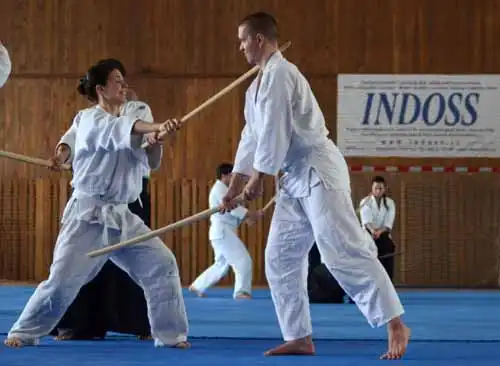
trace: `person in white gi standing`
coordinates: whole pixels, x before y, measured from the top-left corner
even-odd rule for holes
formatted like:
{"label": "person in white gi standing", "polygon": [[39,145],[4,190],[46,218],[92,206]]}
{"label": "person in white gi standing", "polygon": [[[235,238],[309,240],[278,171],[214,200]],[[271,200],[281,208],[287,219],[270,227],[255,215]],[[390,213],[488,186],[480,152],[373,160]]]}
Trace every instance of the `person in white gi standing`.
{"label": "person in white gi standing", "polygon": [[0,88],[4,86],[8,79],[11,73],[12,69],[12,65],[8,50],[6,48],[2,43],[0,40]]}
{"label": "person in white gi standing", "polygon": [[[238,236],[237,231],[240,224],[245,221],[252,225],[263,214],[260,210],[253,213],[241,205],[231,211],[226,213],[219,213],[212,215],[210,219],[211,223],[209,231],[209,237],[214,253],[214,264],[202,273],[192,284],[189,289],[197,294],[198,296],[203,297],[206,290],[222,279],[227,273],[231,266],[235,276],[235,282],[233,296],[236,299],[247,299],[251,298],[252,277],[252,259],[245,246]],[[224,163],[219,165],[216,170],[217,180],[211,189],[209,196],[209,208],[219,207],[222,203],[223,198],[227,193],[233,167],[233,165]]]}
{"label": "person in white gi standing", "polygon": [[[132,115],[119,117],[121,105],[125,102],[127,86],[122,75],[113,63],[103,62],[90,67],[85,77],[86,81],[80,84],[79,92],[93,102],[98,102],[98,106],[80,111],[75,118],[78,119],[75,148],[73,160],[73,193],[64,210],[61,229],[56,242],[49,278],[38,286],[18,319],[9,332],[5,344],[10,347],[38,344],[40,338],[52,330],[76,296],[81,287],[95,276],[109,257],[143,288],[147,304],[152,336],[156,347],[167,346],[186,348],[190,346],[187,340],[188,324],[177,263],[174,255],[158,237],[117,252],[95,258],[87,256],[89,252],[151,231],[139,217],[129,210],[128,203],[136,201],[142,189],[142,177],[151,169],[159,169],[163,150],[161,144],[155,143],[146,150],[141,148],[144,134],[174,133],[181,126],[180,122],[168,120],[164,123],[149,123]],[[154,138],[150,138],[148,142],[162,142]]]}
{"label": "person in white gi standing", "polygon": [[265,355],[298,354],[314,354],[315,350],[312,340],[312,329],[307,289],[308,252],[315,240],[325,264],[347,293],[355,302],[372,327],[388,324],[388,350],[380,357],[384,359],[399,359],[406,351],[410,333],[400,317],[404,311],[394,287],[386,272],[378,260],[376,248],[371,237],[360,225],[352,203],[348,167],[340,151],[329,138],[323,114],[307,81],[294,64],[286,60],[278,50],[277,23],[270,14],[256,13],[246,17],[237,28],[240,46],[248,62],[262,67],[260,73],[247,90],[244,113],[246,122],[236,154],[232,180],[224,201],[225,209],[232,210],[241,192],[251,201],[261,194],[262,181],[265,175],[276,176],[281,169],[280,189],[271,224],[265,255],[265,269],[279,323],[285,343],[266,352]]}
{"label": "person in white gi standing", "polygon": [[372,235],[376,245],[379,257],[382,264],[386,270],[392,281],[394,275],[394,260],[395,246],[391,236],[391,232],[395,221],[396,209],[394,201],[386,195],[386,182],[384,178],[380,176],[375,176],[372,181],[372,193],[360,201],[360,217],[362,226]]}
{"label": "person in white gi standing", "polygon": [[[77,296],[50,334],[55,335],[57,340],[78,340],[103,339],[108,331],[136,335],[141,339],[150,339],[151,330],[148,317],[147,306],[142,288],[125,272],[109,259],[96,276],[89,282],[82,287]],[[61,166],[57,163],[60,161],[71,164],[73,160],[79,119],[75,121],[61,138],[55,149],[56,153],[50,160],[52,170],[61,171]],[[127,87],[127,101],[120,109],[120,116],[131,115],[145,122],[154,122],[151,110],[148,104],[137,100],[137,94]],[[129,209],[143,220],[146,226],[150,227],[150,199],[148,189],[148,177],[143,177],[143,189],[138,200],[129,204]],[[116,68],[126,77],[125,67],[116,59],[106,59],[98,62],[115,63]]]}

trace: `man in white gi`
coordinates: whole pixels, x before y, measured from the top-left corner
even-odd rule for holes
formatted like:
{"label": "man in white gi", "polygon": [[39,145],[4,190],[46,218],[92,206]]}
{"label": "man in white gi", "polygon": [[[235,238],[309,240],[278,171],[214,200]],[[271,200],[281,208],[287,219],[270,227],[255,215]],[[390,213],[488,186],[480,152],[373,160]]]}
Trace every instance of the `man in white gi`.
{"label": "man in white gi", "polygon": [[277,199],[265,253],[265,269],[280,326],[285,343],[266,352],[266,355],[297,354],[314,354],[309,304],[307,294],[307,277],[308,253],[315,240],[324,262],[346,292],[355,302],[372,327],[388,324],[388,350],[380,357],[384,359],[399,359],[406,352],[410,331],[400,318],[404,311],[394,287],[386,272],[378,260],[376,248],[370,235],[361,228],[352,203],[348,167],[341,153],[329,138],[324,117],[307,81],[294,64],[286,60],[278,50],[276,21],[270,14],[256,13],[245,18],[237,29],[241,48],[250,64],[260,65],[261,71],[247,91],[244,112],[246,122],[236,154],[232,180],[224,202],[226,211],[235,207],[235,198],[243,192],[247,199],[253,200],[261,194],[261,186],[264,175],[276,176],[280,170],[284,173],[280,180],[281,188]]}
{"label": "man in white gi", "polygon": [[172,133],[182,125],[178,122],[168,120],[163,123],[148,123],[135,116],[119,116],[121,107],[126,100],[127,84],[114,63],[104,62],[92,66],[78,88],[79,92],[99,106],[80,111],[75,118],[77,129],[73,165],[73,193],[64,210],[61,229],[54,249],[54,258],[50,270],[49,278],[38,286],[18,319],[9,332],[5,344],[10,347],[38,344],[40,338],[51,331],[74,299],[81,287],[95,276],[109,257],[143,288],[147,304],[152,336],[156,347],[167,346],[186,348],[190,346],[187,340],[188,325],[177,262],[174,255],[159,238],[154,238],[137,245],[106,255],[95,258],[88,257],[86,253],[151,231],[141,219],[129,210],[128,203],[136,201],[142,189],[142,177],[151,169],[158,169],[161,163],[162,145],[155,143],[147,149],[140,148],[145,134],[155,134],[157,141],[159,133]]}
{"label": "man in white gi", "polygon": [[[246,221],[250,224],[255,223],[263,214],[261,210],[253,212],[241,205],[231,211],[223,214],[219,213],[212,215],[210,219],[211,223],[209,231],[209,239],[213,248],[215,261],[213,265],[206,270],[194,281],[190,287],[190,291],[195,292],[198,296],[203,297],[207,289],[222,279],[227,273],[231,266],[235,276],[235,282],[233,296],[236,299],[251,299],[252,275],[252,259],[245,246],[238,236],[237,229],[242,222]],[[223,163],[218,166],[216,171],[217,179],[210,192],[209,197],[209,208],[219,207],[222,203],[223,198],[227,193],[233,167],[232,164]]]}
{"label": "man in white gi", "polygon": [[1,41],[0,42],[0,88],[4,86],[8,79],[12,70],[12,66],[10,57],[8,51]]}

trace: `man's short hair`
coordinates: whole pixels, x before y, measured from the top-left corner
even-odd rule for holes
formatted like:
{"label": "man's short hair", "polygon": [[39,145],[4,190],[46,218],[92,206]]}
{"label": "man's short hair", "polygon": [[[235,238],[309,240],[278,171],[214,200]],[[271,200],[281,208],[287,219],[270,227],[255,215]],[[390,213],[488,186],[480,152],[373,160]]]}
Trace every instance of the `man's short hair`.
{"label": "man's short hair", "polygon": [[278,38],[278,26],[277,22],[273,16],[267,13],[263,12],[257,12],[249,15],[244,18],[240,23],[240,25],[247,25],[252,35],[261,34],[266,38],[275,42]]}

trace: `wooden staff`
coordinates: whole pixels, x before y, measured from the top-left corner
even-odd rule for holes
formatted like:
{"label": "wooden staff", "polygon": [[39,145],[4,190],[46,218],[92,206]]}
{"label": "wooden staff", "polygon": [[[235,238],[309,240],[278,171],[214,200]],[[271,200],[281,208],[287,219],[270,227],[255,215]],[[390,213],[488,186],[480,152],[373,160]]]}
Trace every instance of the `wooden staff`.
{"label": "wooden staff", "polygon": [[275,202],[276,198],[277,197],[273,197],[262,209],[262,212],[266,212],[272,205]]}
{"label": "wooden staff", "polygon": [[[181,118],[180,122],[184,122],[192,117],[207,107],[232,90],[237,86],[254,74],[259,71],[260,67],[259,65],[256,65],[230,84],[207,100],[203,103]],[[290,40],[282,46],[279,49],[280,52],[284,52],[291,44]],[[151,145],[147,142],[146,142],[141,145],[142,148],[146,148]],[[166,133],[160,133],[159,138],[163,137]]]}
{"label": "wooden staff", "polygon": [[[0,150],[0,155],[1,157],[5,157],[13,160],[20,161],[36,165],[48,167],[53,167],[52,163],[47,160],[27,156],[15,153]],[[72,167],[68,164],[62,164],[61,168],[64,170],[70,170],[71,168]]]}
{"label": "wooden staff", "polygon": [[[150,239],[171,231],[190,225],[194,223],[208,218],[212,215],[220,211],[222,207],[216,207],[207,209],[196,214],[156,230],[150,232],[122,242],[120,243],[103,248],[87,253],[88,257],[95,257],[109,253]],[[235,200],[236,204],[243,204],[245,201],[241,196]],[[270,202],[263,208],[265,209],[270,207]],[[270,201],[274,201],[274,197],[273,199]]]}

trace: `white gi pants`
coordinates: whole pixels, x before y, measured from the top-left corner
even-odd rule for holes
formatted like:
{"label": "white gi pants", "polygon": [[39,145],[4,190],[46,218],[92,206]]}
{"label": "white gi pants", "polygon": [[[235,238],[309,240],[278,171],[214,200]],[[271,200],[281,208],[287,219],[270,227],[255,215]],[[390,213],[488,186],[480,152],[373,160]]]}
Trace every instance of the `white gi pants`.
{"label": "white gi pants", "polygon": [[234,270],[235,280],[233,298],[243,293],[251,294],[252,280],[252,259],[247,249],[244,244],[240,239],[235,231],[230,228],[223,228],[223,237],[219,239],[212,239],[211,244],[214,251],[214,264],[196,278],[191,287],[202,293],[219,281],[226,275],[230,267]]}
{"label": "white gi pants", "polygon": [[396,317],[402,315],[404,311],[392,282],[377,257],[377,250],[372,238],[360,225],[355,213],[349,191],[327,190],[322,183],[311,188],[310,196],[299,198],[288,198],[280,195],[276,204],[265,253],[265,269],[280,327],[285,341],[290,341],[312,335],[312,329],[307,288],[308,253],[315,240],[323,261],[345,291],[356,303],[359,309],[372,327],[381,326]]}
{"label": "white gi pants", "polygon": [[[86,255],[89,252],[150,231],[140,218],[132,213],[126,205],[107,205],[97,208],[91,205],[84,206],[88,202],[72,198],[68,203],[61,230],[58,236],[48,279],[40,284],[30,298],[21,315],[9,332],[9,337],[19,337],[26,345],[38,344],[40,337],[49,334],[76,297],[81,287],[93,279],[109,258],[127,273],[144,290],[152,335],[155,340],[155,346],[174,345],[187,339],[188,325],[177,263],[173,254],[158,237],[139,244],[125,248],[107,255],[91,258]],[[80,218],[89,214],[94,215],[93,219],[85,221]]]}

